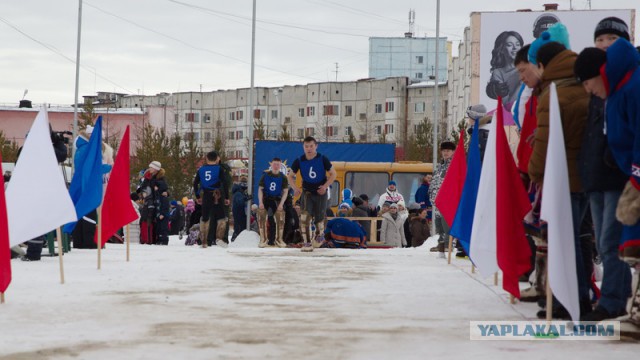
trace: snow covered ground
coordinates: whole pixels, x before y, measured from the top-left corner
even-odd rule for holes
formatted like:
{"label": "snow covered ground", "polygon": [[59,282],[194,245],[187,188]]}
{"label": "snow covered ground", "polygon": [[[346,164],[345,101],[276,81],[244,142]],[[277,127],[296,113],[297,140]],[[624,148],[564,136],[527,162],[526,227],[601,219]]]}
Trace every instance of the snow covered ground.
{"label": "snow covered ground", "polygon": [[0,306],[0,359],[272,359],[496,359],[516,357],[520,359],[581,358],[633,359],[637,357],[637,344],[620,341],[469,341],[469,320],[488,321],[533,319],[538,307],[534,304],[509,304],[508,295],[492,281],[471,273],[469,260],[454,259],[451,266],[427,249],[435,244],[432,238],[422,248],[353,250],[323,249],[304,254],[298,249],[258,249],[256,236],[242,235],[229,249],[188,247],[174,236],[167,247],[132,244],[130,262],[125,262],[125,246],[109,244],[102,254],[102,269],[98,271],[96,250],[74,250],[64,256],[65,284],[60,284],[57,257],[45,257],[39,262],[12,261],[13,280],[6,294],[6,303]]}

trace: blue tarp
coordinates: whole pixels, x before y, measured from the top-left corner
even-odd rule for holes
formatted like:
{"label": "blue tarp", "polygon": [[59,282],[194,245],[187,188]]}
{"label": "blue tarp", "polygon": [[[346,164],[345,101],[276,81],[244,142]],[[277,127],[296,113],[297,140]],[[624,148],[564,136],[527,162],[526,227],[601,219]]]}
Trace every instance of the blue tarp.
{"label": "blue tarp", "polygon": [[[395,144],[382,144],[378,143],[374,144],[338,143],[319,143],[318,148],[318,152],[326,156],[332,161],[367,162],[393,162],[395,157]],[[261,140],[255,142],[255,164],[253,176],[253,194],[256,194],[258,189],[258,182],[264,170],[268,169],[269,164],[273,157],[279,157],[288,167],[293,163],[294,159],[300,157],[304,154],[302,141],[291,142],[279,141],[269,141]],[[257,195],[255,195],[254,200],[257,204]]]}

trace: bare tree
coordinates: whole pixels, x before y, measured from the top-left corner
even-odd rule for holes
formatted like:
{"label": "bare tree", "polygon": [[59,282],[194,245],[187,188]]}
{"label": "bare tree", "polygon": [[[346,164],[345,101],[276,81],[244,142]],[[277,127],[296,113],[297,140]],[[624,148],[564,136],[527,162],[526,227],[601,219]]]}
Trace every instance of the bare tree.
{"label": "bare tree", "polygon": [[17,162],[17,154],[19,147],[15,140],[8,140],[2,130],[0,130],[0,150],[2,157],[2,161],[7,162]]}

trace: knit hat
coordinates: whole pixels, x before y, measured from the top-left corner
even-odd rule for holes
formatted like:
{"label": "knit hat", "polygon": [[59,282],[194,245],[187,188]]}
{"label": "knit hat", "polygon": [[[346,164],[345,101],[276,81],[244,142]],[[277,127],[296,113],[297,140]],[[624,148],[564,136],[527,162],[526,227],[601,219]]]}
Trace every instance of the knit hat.
{"label": "knit hat", "polygon": [[406,208],[406,206],[404,200],[401,200],[397,202],[398,206],[402,206]]}
{"label": "knit hat", "polygon": [[398,209],[398,204],[394,203],[393,202],[390,206],[390,208],[394,208]]}
{"label": "knit hat", "polygon": [[368,195],[364,194],[360,194],[362,195],[358,195],[360,196],[358,197],[364,201],[368,201],[369,199]]}
{"label": "knit hat", "polygon": [[445,141],[440,144],[440,150],[450,150],[454,151],[456,149],[456,145],[453,142],[449,141]]}
{"label": "knit hat", "polygon": [[607,17],[599,22],[596,27],[594,34],[594,40],[599,36],[603,34],[614,34],[620,37],[624,38],[629,41],[630,40],[629,31],[627,24],[622,20],[616,17]]}
{"label": "knit hat", "polygon": [[541,34],[539,38],[534,41],[530,46],[528,54],[529,62],[537,66],[537,54],[540,48],[544,45],[550,42],[557,42],[562,44],[568,49],[570,49],[569,35],[566,27],[561,23],[557,23],[552,26],[546,31]]}
{"label": "knit hat", "polygon": [[534,22],[534,27],[533,34],[534,38],[538,38],[542,33],[547,30],[554,24],[560,22],[558,17],[556,15],[548,13],[544,13],[537,18]]}
{"label": "knit hat", "polygon": [[341,209],[351,209],[351,207],[348,203],[344,202],[339,205],[340,210]]}
{"label": "knit hat", "polygon": [[155,170],[159,171],[161,168],[161,163],[158,161],[153,161],[149,164],[149,168],[155,169]]}
{"label": "knit hat", "polygon": [[593,47],[585,48],[578,56],[574,65],[574,73],[577,80],[581,83],[587,80],[591,79],[600,75],[600,69],[606,62],[606,52],[600,49]]}
{"label": "knit hat", "polygon": [[389,201],[385,201],[383,204],[383,206],[391,206],[393,203]]}
{"label": "knit hat", "polygon": [[485,106],[481,104],[476,104],[478,105],[469,106],[466,113],[469,118],[474,119],[474,120],[482,117],[486,114],[487,110]]}
{"label": "knit hat", "polygon": [[392,186],[397,186],[397,184],[394,180],[390,180],[392,181],[389,181],[388,186],[394,185]]}
{"label": "knit hat", "polygon": [[170,205],[175,207],[178,204],[176,200],[172,200],[170,203]]}

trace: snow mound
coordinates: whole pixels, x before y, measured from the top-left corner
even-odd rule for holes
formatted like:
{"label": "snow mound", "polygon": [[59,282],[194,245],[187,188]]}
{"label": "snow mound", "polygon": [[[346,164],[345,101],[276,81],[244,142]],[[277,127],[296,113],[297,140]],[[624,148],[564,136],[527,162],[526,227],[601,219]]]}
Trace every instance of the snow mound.
{"label": "snow mound", "polygon": [[260,240],[259,234],[253,231],[248,230],[244,230],[236,237],[235,241],[230,243],[229,248],[257,248]]}

